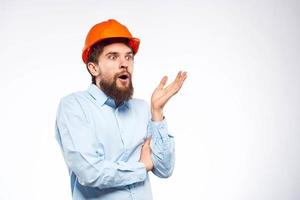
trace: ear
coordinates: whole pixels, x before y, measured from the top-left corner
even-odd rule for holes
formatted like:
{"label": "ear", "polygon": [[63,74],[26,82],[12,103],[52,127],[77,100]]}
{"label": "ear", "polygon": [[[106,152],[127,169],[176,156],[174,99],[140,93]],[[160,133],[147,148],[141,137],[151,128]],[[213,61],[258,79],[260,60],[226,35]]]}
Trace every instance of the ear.
{"label": "ear", "polygon": [[89,62],[87,67],[88,67],[89,72],[94,76],[96,77],[96,76],[100,75],[100,69],[99,65],[96,64],[92,62]]}

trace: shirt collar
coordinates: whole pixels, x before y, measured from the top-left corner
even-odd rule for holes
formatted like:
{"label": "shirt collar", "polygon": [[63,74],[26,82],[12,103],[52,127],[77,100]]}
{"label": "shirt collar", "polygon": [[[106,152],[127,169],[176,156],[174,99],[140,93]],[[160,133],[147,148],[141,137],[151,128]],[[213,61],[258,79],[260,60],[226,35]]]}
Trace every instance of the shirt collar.
{"label": "shirt collar", "polygon": [[[103,91],[94,84],[91,84],[88,89],[89,94],[93,97],[100,106],[103,106],[105,104],[111,107],[116,108],[115,101],[111,98],[106,95]],[[124,101],[119,107],[123,107],[124,106],[128,107],[128,101]]]}

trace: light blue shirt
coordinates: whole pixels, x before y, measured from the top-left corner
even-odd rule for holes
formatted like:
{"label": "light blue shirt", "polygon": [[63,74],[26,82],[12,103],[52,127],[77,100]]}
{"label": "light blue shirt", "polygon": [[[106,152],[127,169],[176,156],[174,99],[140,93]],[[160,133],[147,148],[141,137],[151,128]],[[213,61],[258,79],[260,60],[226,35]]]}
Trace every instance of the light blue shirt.
{"label": "light blue shirt", "polygon": [[72,196],[74,200],[151,200],[152,198],[151,188],[147,171],[143,163],[139,162],[140,156],[141,148],[147,137],[151,136],[152,159],[154,166],[153,173],[160,177],[167,178],[172,174],[174,166],[174,137],[168,132],[166,120],[159,122],[155,122],[151,121],[151,115],[149,107],[145,101],[137,99],[133,99],[124,102],[120,106],[116,107],[114,101],[108,97],[95,85],[91,84],[87,91],[73,93],[63,98],[60,103],[58,109],[56,123],[56,138],[60,146],[70,174]]}

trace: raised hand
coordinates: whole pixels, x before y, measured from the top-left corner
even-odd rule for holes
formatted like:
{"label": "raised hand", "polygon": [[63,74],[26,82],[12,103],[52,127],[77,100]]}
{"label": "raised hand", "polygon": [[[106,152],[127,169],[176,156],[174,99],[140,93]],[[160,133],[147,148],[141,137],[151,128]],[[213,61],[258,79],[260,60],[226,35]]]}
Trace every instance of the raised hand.
{"label": "raised hand", "polygon": [[163,87],[166,85],[168,78],[167,76],[164,76],[160,82],[158,86],[154,91],[151,98],[151,104],[152,120],[155,121],[161,121],[163,118],[163,109],[168,100],[178,92],[182,86],[184,82],[187,77],[187,73],[179,71],[174,81],[166,87]]}

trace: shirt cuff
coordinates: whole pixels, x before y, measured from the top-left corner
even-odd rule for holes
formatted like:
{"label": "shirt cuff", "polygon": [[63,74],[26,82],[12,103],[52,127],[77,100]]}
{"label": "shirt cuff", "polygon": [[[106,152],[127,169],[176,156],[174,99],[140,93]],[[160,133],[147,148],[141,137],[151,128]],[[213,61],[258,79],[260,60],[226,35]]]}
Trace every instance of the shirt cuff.
{"label": "shirt cuff", "polygon": [[159,136],[162,139],[167,139],[169,136],[168,128],[166,119],[164,117],[162,121],[153,121],[151,120],[150,124],[152,128],[152,134],[155,138],[155,136]]}
{"label": "shirt cuff", "polygon": [[138,180],[140,181],[144,181],[146,179],[147,175],[147,170],[144,164],[140,162],[138,162],[138,169],[139,167],[138,174]]}

